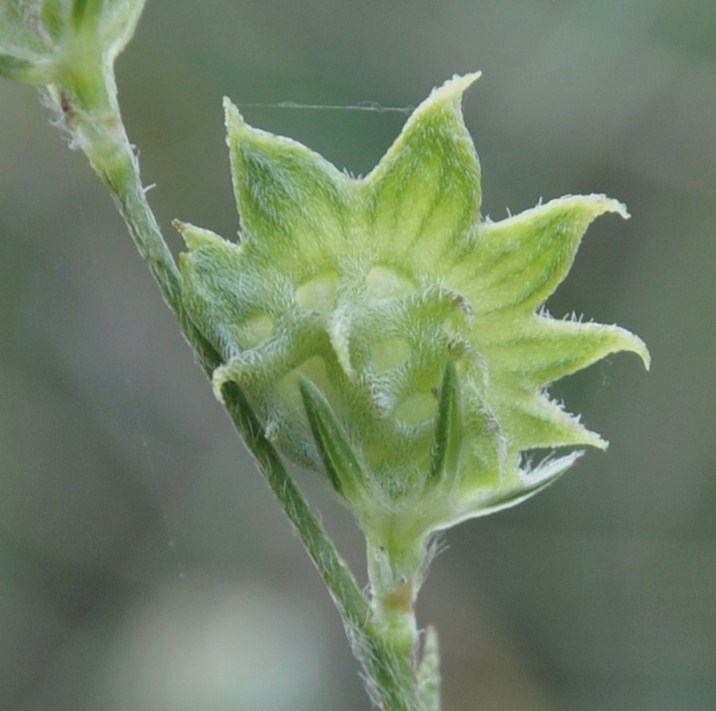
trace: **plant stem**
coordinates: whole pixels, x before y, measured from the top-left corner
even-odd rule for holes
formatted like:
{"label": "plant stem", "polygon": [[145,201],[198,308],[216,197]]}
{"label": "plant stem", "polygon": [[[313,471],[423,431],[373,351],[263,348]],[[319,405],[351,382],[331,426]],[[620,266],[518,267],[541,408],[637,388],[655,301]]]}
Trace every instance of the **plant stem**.
{"label": "plant stem", "polygon": [[417,653],[418,633],[415,616],[414,605],[422,580],[422,571],[425,558],[425,549],[422,541],[414,542],[404,550],[390,545],[389,541],[383,540],[377,541],[370,538],[367,541],[367,561],[371,592],[371,604],[373,619],[382,636],[401,654],[413,656]]}
{"label": "plant stem", "polygon": [[418,673],[419,692],[424,705],[425,711],[440,711],[441,704],[440,699],[441,686],[440,667],[440,658],[437,631],[433,626],[429,626],[426,631],[422,654],[422,658]]}
{"label": "plant stem", "polygon": [[275,448],[266,440],[262,427],[236,383],[227,383],[222,390],[229,413],[256,459],[263,474],[301,537],[303,543],[327,586],[340,613],[355,656],[361,663],[367,675],[365,681],[370,695],[377,707],[391,711],[416,711],[421,709],[411,654],[399,652],[386,640],[371,619],[371,611],[368,601],[295,483],[286,470]]}
{"label": "plant stem", "polygon": [[[368,601],[304,497],[283,464],[276,450],[264,435],[262,426],[237,385],[228,382],[223,390],[227,410],[257,462],[261,471],[294,527],[327,586],[343,620],[353,652],[364,668],[369,693],[377,707],[391,711],[416,711],[422,708],[412,661],[412,649],[394,645],[384,638],[380,626],[373,623]],[[106,70],[102,90],[93,94],[91,103],[86,102],[80,94],[51,87],[49,93],[63,116],[65,126],[113,197],[139,251],[159,286],[165,300],[176,316],[205,373],[210,376],[221,361],[219,355],[200,333],[188,317],[183,304],[181,275],[165,242],[141,184],[138,162],[125,131],[116,97],[113,76]]]}

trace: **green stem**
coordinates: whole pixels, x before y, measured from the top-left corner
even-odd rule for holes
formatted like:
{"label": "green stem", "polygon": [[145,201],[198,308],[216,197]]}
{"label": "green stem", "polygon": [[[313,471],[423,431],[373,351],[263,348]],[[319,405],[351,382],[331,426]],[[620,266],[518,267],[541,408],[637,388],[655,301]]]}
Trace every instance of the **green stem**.
{"label": "green stem", "polygon": [[[379,628],[373,624],[368,601],[304,497],[287,471],[274,447],[265,437],[260,423],[238,386],[228,382],[223,391],[227,409],[238,431],[242,434],[260,469],[296,530],[329,590],[342,618],[355,655],[364,668],[368,690],[377,707],[391,711],[415,711],[421,708],[410,650],[397,648],[384,639]],[[221,361],[219,356],[198,331],[188,317],[183,305],[181,276],[146,198],[140,179],[138,162],[126,134],[116,99],[112,74],[106,76],[95,105],[88,106],[76,93],[56,87],[50,87],[50,93],[64,117],[65,124],[95,171],[110,191],[140,253],[158,284],[165,300],[175,314],[205,373],[210,376]]]}
{"label": "green stem", "polygon": [[233,420],[258,462],[260,469],[301,537],[303,543],[327,586],[343,620],[354,654],[365,670],[368,690],[376,706],[387,711],[416,711],[421,709],[411,655],[395,649],[371,620],[371,611],[368,601],[295,483],[286,470],[276,450],[266,439],[262,427],[240,389],[235,383],[227,383],[222,390],[227,408]]}
{"label": "green stem", "polygon": [[440,658],[437,632],[434,627],[429,626],[426,631],[421,663],[418,672],[418,680],[420,695],[424,705],[425,711],[440,711],[441,682],[440,671]]}
{"label": "green stem", "polygon": [[400,654],[413,657],[417,652],[418,636],[414,607],[415,602],[422,580],[422,570],[425,557],[425,549],[422,541],[405,549],[399,549],[388,540],[378,540],[367,538],[367,562],[371,593],[371,604],[373,620],[382,637],[388,641]]}
{"label": "green stem", "polygon": [[421,650],[414,605],[422,583],[428,556],[427,541],[424,535],[406,536],[400,534],[394,523],[376,529],[382,533],[367,539],[367,560],[370,585],[372,618],[377,633],[399,657],[412,659],[417,669],[415,673],[421,711],[440,711],[440,664],[437,634],[433,628],[428,629]]}

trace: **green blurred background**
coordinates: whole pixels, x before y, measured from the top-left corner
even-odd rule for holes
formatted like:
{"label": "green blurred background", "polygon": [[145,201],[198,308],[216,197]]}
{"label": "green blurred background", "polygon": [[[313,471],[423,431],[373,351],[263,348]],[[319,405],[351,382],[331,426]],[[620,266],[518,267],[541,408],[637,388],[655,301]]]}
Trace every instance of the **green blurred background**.
{"label": "green blurred background", "polygon": [[[451,74],[482,68],[484,76],[465,98],[465,115],[482,160],[484,209],[494,220],[564,193],[605,192],[626,201],[634,218],[604,217],[591,228],[569,279],[549,303],[554,316],[573,311],[635,330],[651,347],[654,368],[647,376],[633,356],[615,356],[552,389],[612,443],[608,453],[590,452],[564,480],[523,507],[449,531],[420,598],[420,622],[438,624],[443,650],[445,711],[705,711],[716,708],[716,450],[714,446],[716,245],[716,5],[712,0],[381,0],[206,0],[200,3],[150,0],[137,36],[119,62],[118,77],[127,126],[141,153],[145,183],[157,183],[150,198],[175,250],[170,220],[177,216],[231,237],[237,229],[222,128],[221,96],[229,94],[252,124],[299,139],[355,174],[368,172],[397,134],[406,116],[396,113],[255,107],[276,103],[414,105]],[[199,371],[106,194],[79,154],[70,152],[32,90],[3,82],[0,93],[0,709],[11,711],[367,710],[368,706],[331,600]],[[299,477],[350,561],[364,576],[362,542],[350,519],[312,477]]]}

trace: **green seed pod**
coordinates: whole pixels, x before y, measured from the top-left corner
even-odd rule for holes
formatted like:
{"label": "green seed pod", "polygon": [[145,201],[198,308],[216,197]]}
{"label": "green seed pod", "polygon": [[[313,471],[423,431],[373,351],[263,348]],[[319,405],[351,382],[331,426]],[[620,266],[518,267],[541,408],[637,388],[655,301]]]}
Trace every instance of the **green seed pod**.
{"label": "green seed pod", "polygon": [[240,384],[260,417],[267,435],[290,459],[325,474],[367,533],[383,532],[407,540],[519,502],[551,483],[580,456],[575,450],[530,469],[523,454],[526,450],[587,445],[606,447],[605,442],[547,396],[547,385],[616,351],[635,351],[648,366],[648,353],[641,339],[616,326],[557,320],[537,311],[566,276],[584,232],[594,218],[609,211],[628,217],[623,205],[602,195],[564,197],[495,223],[480,217],[480,170],[475,148],[462,120],[461,97],[477,73],[448,80],[417,108],[377,168],[363,178],[351,178],[299,143],[249,127],[232,104],[225,103],[234,188],[242,222],[239,243],[230,242],[206,230],[177,222],[189,249],[181,258],[185,303],[192,321],[225,359],[213,376],[217,395],[228,380]]}

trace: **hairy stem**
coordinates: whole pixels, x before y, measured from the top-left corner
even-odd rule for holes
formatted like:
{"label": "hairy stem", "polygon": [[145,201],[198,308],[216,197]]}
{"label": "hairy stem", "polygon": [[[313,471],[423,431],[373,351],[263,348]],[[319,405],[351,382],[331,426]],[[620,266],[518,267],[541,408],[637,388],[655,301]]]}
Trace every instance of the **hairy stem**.
{"label": "hairy stem", "polygon": [[[294,527],[327,586],[343,620],[354,654],[363,666],[367,688],[375,705],[388,711],[415,711],[422,708],[411,653],[390,644],[373,623],[370,606],[363,592],[285,467],[274,447],[265,437],[260,423],[238,386],[228,382],[223,390],[227,410],[257,462],[261,471]],[[138,161],[126,134],[116,99],[113,79],[110,74],[100,91],[96,91],[90,104],[79,94],[51,86],[49,92],[77,146],[85,153],[92,167],[111,193],[139,251],[159,286],[165,300],[176,316],[204,371],[210,376],[221,361],[215,350],[198,331],[187,315],[183,305],[181,276],[148,202],[140,179]]]}

